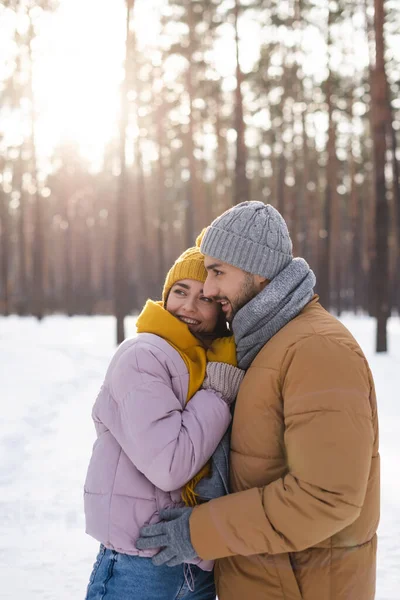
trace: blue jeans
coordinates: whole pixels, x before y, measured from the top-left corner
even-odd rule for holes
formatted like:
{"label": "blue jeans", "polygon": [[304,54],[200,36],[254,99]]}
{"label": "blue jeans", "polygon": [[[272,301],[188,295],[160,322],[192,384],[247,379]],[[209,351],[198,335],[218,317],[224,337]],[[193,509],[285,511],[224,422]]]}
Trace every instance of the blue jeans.
{"label": "blue jeans", "polygon": [[85,600],[215,600],[216,595],[213,572],[206,572],[194,565],[180,565],[176,567],[160,566],[154,566],[149,558],[145,558],[123,554],[107,549],[101,545],[90,579]]}

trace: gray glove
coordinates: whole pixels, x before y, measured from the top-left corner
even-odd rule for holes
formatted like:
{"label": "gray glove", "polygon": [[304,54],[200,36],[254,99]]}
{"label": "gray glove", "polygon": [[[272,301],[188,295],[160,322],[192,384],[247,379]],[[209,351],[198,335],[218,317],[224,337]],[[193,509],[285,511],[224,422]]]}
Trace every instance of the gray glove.
{"label": "gray glove", "polygon": [[226,495],[229,493],[228,481],[229,475],[229,460],[230,438],[229,432],[226,432],[211,458],[211,476],[202,478],[196,486],[194,491],[201,499],[206,501]]}
{"label": "gray glove", "polygon": [[225,401],[228,405],[232,404],[236,397],[239,389],[239,387],[245,374],[245,371],[226,363],[218,362],[209,362],[206,367],[206,376],[201,387],[204,389],[212,389],[220,393]]}
{"label": "gray glove", "polygon": [[165,564],[171,567],[176,566],[185,562],[193,561],[198,556],[191,543],[190,536],[189,519],[193,509],[188,507],[182,508],[173,508],[160,511],[160,517],[164,520],[159,523],[142,527],[140,531],[140,536],[136,543],[136,547],[141,550],[145,550],[157,548],[162,548],[162,550],[152,558],[152,562],[156,567]]}

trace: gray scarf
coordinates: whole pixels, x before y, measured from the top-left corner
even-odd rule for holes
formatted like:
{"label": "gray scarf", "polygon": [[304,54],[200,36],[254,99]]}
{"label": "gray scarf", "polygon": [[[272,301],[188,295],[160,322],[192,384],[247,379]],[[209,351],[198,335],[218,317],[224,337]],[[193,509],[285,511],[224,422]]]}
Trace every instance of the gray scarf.
{"label": "gray scarf", "polygon": [[315,275],[305,260],[301,258],[295,258],[258,294],[238,311],[233,320],[232,327],[237,347],[238,366],[243,369],[247,369],[255,357],[268,340],[292,319],[297,316],[304,307],[312,298],[314,293],[313,288],[316,282]]}

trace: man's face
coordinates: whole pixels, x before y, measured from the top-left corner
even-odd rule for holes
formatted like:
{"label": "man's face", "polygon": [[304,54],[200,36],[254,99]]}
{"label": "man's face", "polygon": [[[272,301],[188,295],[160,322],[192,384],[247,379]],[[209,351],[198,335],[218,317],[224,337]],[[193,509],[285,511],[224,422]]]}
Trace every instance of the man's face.
{"label": "man's face", "polygon": [[212,298],[221,304],[226,319],[230,324],[238,311],[261,291],[268,281],[264,278],[257,275],[253,275],[238,268],[206,255],[204,259],[204,263],[208,273],[206,281],[203,288],[204,295]]}

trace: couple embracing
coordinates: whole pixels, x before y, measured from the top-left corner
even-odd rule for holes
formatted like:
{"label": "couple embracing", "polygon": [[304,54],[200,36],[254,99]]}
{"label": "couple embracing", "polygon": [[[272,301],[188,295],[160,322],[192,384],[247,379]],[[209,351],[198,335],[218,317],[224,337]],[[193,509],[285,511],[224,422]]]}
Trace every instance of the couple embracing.
{"label": "couple embracing", "polygon": [[379,467],[377,407],[372,376],[362,351],[348,330],[318,303],[313,272],[302,258],[293,258],[291,239],[284,219],[272,206],[257,202],[244,202],[223,213],[198,237],[197,246],[181,254],[166,276],[161,302],[148,301],[137,320],[137,337],[125,341],[114,354],[92,412],[97,434],[85,484],[86,531],[101,543],[89,582],[86,600],[215,600],[283,600],[374,600],[375,592],[377,529],[379,518]]}

